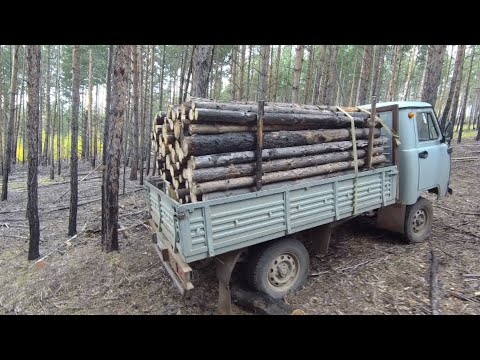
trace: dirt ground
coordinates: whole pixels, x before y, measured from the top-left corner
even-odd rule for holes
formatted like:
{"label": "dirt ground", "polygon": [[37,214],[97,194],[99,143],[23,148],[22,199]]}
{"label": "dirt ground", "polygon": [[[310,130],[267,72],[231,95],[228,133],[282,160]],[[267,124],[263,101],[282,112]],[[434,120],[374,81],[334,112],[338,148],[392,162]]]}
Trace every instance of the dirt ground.
{"label": "dirt ground", "polygon": [[[39,196],[41,239],[41,256],[47,255],[44,268],[39,269],[27,260],[28,223],[25,219],[26,193],[26,170],[20,166],[12,173],[8,202],[0,202],[0,314],[216,314],[217,284],[213,265],[193,273],[195,289],[185,298],[181,297],[163,267],[152,245],[149,229],[142,223],[148,218],[144,192],[135,181],[128,181],[128,170],[125,193],[120,198],[120,226],[124,229],[120,236],[120,252],[102,253],[100,247],[100,173],[94,172],[79,184],[78,237],[69,242],[67,237],[69,192],[62,196],[69,188],[69,168],[64,165],[61,176],[56,176],[54,181],[48,180],[48,169],[40,167]],[[435,216],[432,236],[424,244],[406,245],[398,235],[375,229],[370,219],[356,219],[335,230],[328,255],[311,255],[310,275],[302,290],[286,297],[285,301],[310,314],[431,314],[430,291],[431,249],[439,256],[439,310],[441,314],[480,314],[480,192],[479,187],[480,165],[478,161],[453,161],[451,184],[455,195],[437,200],[430,196],[434,203]],[[453,158],[478,156],[480,143],[466,138],[461,145],[454,144]],[[81,164],[80,179],[89,173],[88,164]],[[243,310],[234,306],[234,314],[249,314]]]}

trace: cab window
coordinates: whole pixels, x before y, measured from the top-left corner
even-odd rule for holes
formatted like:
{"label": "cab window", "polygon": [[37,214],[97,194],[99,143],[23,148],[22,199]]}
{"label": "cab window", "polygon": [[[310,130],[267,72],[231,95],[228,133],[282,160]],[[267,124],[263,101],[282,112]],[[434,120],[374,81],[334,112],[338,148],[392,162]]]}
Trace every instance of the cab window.
{"label": "cab window", "polygon": [[426,141],[435,140],[439,138],[439,134],[434,121],[432,114],[429,112],[424,112],[420,113],[417,113],[416,119],[418,136],[419,141]]}

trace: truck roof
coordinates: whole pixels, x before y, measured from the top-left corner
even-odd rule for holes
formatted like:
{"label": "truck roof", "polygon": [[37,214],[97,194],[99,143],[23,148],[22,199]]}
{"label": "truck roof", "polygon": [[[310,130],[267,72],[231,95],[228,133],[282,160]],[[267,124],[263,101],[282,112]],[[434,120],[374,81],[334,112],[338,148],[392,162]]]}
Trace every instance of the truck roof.
{"label": "truck roof", "polygon": [[[431,104],[427,103],[428,102],[412,101],[397,101],[395,102],[380,102],[376,104],[376,107],[381,107],[394,105],[398,105],[400,109],[405,108],[420,108],[431,107]],[[371,104],[368,104],[364,105],[358,106],[363,108],[367,108],[367,109],[371,107]]]}

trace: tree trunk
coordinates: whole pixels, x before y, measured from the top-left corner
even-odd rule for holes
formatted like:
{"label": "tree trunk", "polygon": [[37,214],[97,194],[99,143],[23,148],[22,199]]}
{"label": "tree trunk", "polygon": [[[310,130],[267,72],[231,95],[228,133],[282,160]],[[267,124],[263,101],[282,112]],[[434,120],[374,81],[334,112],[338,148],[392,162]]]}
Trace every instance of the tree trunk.
{"label": "tree trunk", "polygon": [[[256,134],[252,133],[227,133],[229,134],[209,135],[196,135],[184,138],[182,142],[182,149],[185,155],[192,155],[194,156],[238,151],[255,150]],[[264,134],[264,148],[268,149],[295,146],[309,145],[327,142],[345,141],[351,139],[351,131],[348,129],[333,129],[331,130],[312,130],[272,132]],[[369,133],[369,129],[356,129],[356,139],[366,139]],[[380,136],[380,130],[375,128],[375,137]]]}
{"label": "tree trunk", "polygon": [[[341,141],[339,142],[332,142],[309,145],[288,147],[272,149],[264,149],[262,152],[262,159],[266,161],[270,161],[278,159],[286,159],[308,157],[333,152],[347,151],[352,149],[352,141]],[[236,152],[216,154],[212,154],[201,156],[192,156],[188,163],[188,167],[192,169],[201,169],[215,167],[225,167],[234,164],[239,164],[252,162],[256,159],[256,155],[255,151],[244,151],[240,152]],[[374,139],[373,146],[381,146],[387,142],[386,138],[381,137]],[[364,149],[368,147],[368,140],[357,140],[357,149]]]}
{"label": "tree trunk", "polygon": [[122,143],[122,131],[125,120],[127,91],[128,89],[127,66],[129,45],[117,45],[117,53],[113,75],[112,107],[108,135],[109,133],[106,167],[104,185],[104,196],[105,200],[103,213],[105,218],[104,222],[105,226],[102,236],[102,250],[109,252],[119,249],[118,242],[118,217],[119,179],[121,155]]}
{"label": "tree trunk", "polygon": [[[258,99],[261,100],[266,100],[266,93],[268,65],[269,50],[270,46],[268,45],[261,45],[260,58],[261,56],[261,64],[260,77],[259,88]],[[256,114],[253,120],[254,121],[256,121]]]}
{"label": "tree trunk", "polygon": [[4,142],[3,138],[5,133],[6,128],[4,122],[5,117],[4,114],[5,108],[3,98],[4,100],[3,91],[4,86],[3,63],[3,49],[0,45],[0,176],[3,176],[4,170],[4,154],[5,150],[4,147]]}
{"label": "tree trunk", "polygon": [[[213,65],[214,56],[215,52],[215,45],[212,46],[212,47],[208,72],[206,83],[207,83],[207,90],[208,92],[208,86],[210,82],[210,75],[212,71]],[[207,94],[207,95],[211,97],[211,94],[207,92]]]}
{"label": "tree trunk", "polygon": [[133,113],[133,158],[131,162],[131,169],[130,180],[137,180],[138,167],[139,157],[139,115],[139,76],[140,76],[139,72],[141,64],[141,57],[139,60],[139,54],[138,45],[132,45],[133,47]]}
{"label": "tree trunk", "polygon": [[[443,108],[445,101],[446,103],[445,94],[446,90],[451,67],[452,63],[452,57],[448,51],[448,50],[445,52],[448,57],[448,61],[447,70],[444,77],[441,89],[441,92],[439,96],[440,100],[442,100],[437,103],[438,113],[439,113],[441,108]],[[451,53],[453,53],[454,45],[451,45]]]}
{"label": "tree trunk", "polygon": [[[461,75],[463,64],[465,52],[465,45],[459,45],[457,49],[456,59],[455,61],[454,70],[451,81],[448,95],[445,107],[440,118],[441,128],[444,129],[445,125],[448,121],[454,95],[457,88],[458,84],[461,80]],[[455,117],[456,113],[453,113],[453,117]]]}
{"label": "tree trunk", "polygon": [[[182,101],[185,101],[187,97],[188,90],[192,73],[193,63],[194,54],[196,47],[196,45],[193,45],[191,54],[190,55],[189,68],[187,78]],[[163,62],[162,64],[162,74],[163,72]]]}
{"label": "tree trunk", "polygon": [[166,45],[163,45],[163,52],[162,57],[161,70],[159,86],[159,105],[161,111],[163,108],[163,93],[164,75],[165,61],[166,49]]}
{"label": "tree trunk", "polygon": [[178,103],[180,103],[183,101],[184,89],[185,75],[187,63],[188,54],[188,50],[189,46],[187,45],[183,45],[182,57],[181,58],[180,79],[180,84],[178,96]]}
{"label": "tree trunk", "polygon": [[70,166],[71,170],[70,175],[70,208],[69,221],[68,236],[74,236],[77,232],[77,216],[78,194],[78,125],[80,93],[79,95],[80,88],[80,45],[74,45],[73,52],[73,71],[72,94],[72,113],[71,132],[72,130],[71,139],[71,159]]}
{"label": "tree trunk", "polygon": [[[418,46],[414,45],[411,51],[411,54],[409,63],[407,76],[405,88],[405,95],[403,99],[405,101],[409,99],[410,95],[410,91],[412,79],[415,68],[417,52],[417,47]],[[441,73],[441,67],[440,69],[440,75]]]}
{"label": "tree trunk", "polygon": [[422,93],[422,101],[430,103],[434,109],[436,103],[437,97],[438,89],[440,82],[444,58],[444,56],[446,49],[446,45],[430,45],[428,49],[427,62],[427,71]]}
{"label": "tree trunk", "polygon": [[297,45],[295,52],[296,50],[294,69],[294,75],[292,87],[292,102],[297,104],[298,100],[299,90],[301,74],[304,58],[304,51],[305,45]]}
{"label": "tree trunk", "polygon": [[12,45],[13,58],[12,59],[12,71],[10,91],[10,100],[9,109],[10,113],[5,147],[6,148],[5,155],[5,159],[3,176],[2,181],[2,193],[1,200],[3,201],[7,200],[8,196],[8,181],[11,168],[12,158],[12,148],[14,143],[13,139],[14,133],[15,114],[15,109],[17,85],[18,63],[18,59],[19,49],[20,45]]}
{"label": "tree trunk", "polygon": [[399,65],[401,57],[401,45],[395,45],[394,47],[391,68],[392,66],[392,74],[389,85],[388,96],[388,101],[393,101],[395,100],[397,96],[396,92],[398,80],[399,72]]}
{"label": "tree trunk", "polygon": [[248,59],[247,74],[247,78],[246,91],[247,89],[246,100],[248,101],[250,98],[251,90],[250,92],[251,76],[251,63],[252,57],[253,45],[249,45],[249,54]]}
{"label": "tree trunk", "polygon": [[[153,116],[153,80],[155,60],[155,56],[154,52],[155,48],[153,44],[151,50],[151,57],[150,80],[150,106],[149,113],[150,125],[150,129],[149,134],[154,125],[155,121],[154,117]],[[147,176],[148,176],[150,172],[151,154],[151,148],[152,140],[151,142],[149,137],[148,139],[147,156],[147,167],[146,172]],[[186,86],[187,88],[188,86],[188,80]],[[156,159],[156,157],[154,161],[155,163]]]}
{"label": "tree trunk", "polygon": [[459,131],[457,143],[461,143],[462,136],[463,130],[463,126],[467,109],[467,102],[469,94],[470,82],[473,64],[473,61],[475,53],[475,45],[473,45],[472,48],[471,53],[472,51],[469,70],[466,87],[462,106],[462,114],[459,120]]}
{"label": "tree trunk", "polygon": [[271,100],[276,101],[278,95],[279,83],[279,72],[280,68],[281,52],[281,45],[278,45],[277,48],[276,66],[275,75],[275,82],[273,98],[273,99]]}
{"label": "tree trunk", "polygon": [[373,45],[365,45],[364,55],[363,60],[362,70],[360,78],[360,89],[358,101],[358,104],[365,104],[369,101],[368,96],[371,73],[373,60],[374,60],[373,55]]}
{"label": "tree trunk", "polygon": [[[55,129],[56,120],[59,113],[59,108],[58,103],[59,93],[58,78],[55,87],[55,101],[54,114],[51,120],[51,144],[49,148],[51,153],[45,155],[50,158],[50,180],[54,180],[55,174],[55,153],[54,149]],[[47,97],[47,102],[51,101]],[[48,80],[47,84],[51,82]],[[57,67],[57,73],[59,70]],[[58,133],[58,128],[56,132]],[[46,147],[48,144],[46,142]],[[58,134],[57,137],[60,135]],[[47,108],[48,110],[48,105]]]}
{"label": "tree trunk", "polygon": [[244,100],[244,73],[245,63],[246,49],[246,45],[242,45],[241,55],[240,70],[239,89],[239,98],[240,100]]}
{"label": "tree trunk", "polygon": [[[45,140],[45,144],[43,147],[42,165],[46,165],[53,160],[49,159],[49,142],[51,130],[51,111],[50,106],[51,108],[50,95],[50,45],[47,45],[47,53],[46,86],[46,123]],[[42,143],[42,130],[39,124],[40,129],[39,130],[39,142]]]}
{"label": "tree trunk", "polygon": [[193,65],[192,92],[192,96],[199,97],[207,97],[208,87],[208,81],[209,63],[211,51],[211,45],[197,45]]}
{"label": "tree trunk", "polygon": [[[262,182],[266,184],[290,180],[294,180],[352,169],[354,166],[354,161],[346,161],[295,169],[268,173],[263,175]],[[253,186],[255,182],[255,176],[249,176],[223,180],[212,181],[201,183],[194,183],[190,184],[191,188],[191,192],[195,195],[199,195],[212,192],[245,187]],[[383,155],[373,157],[372,164],[379,164],[385,162],[387,158]],[[365,165],[365,161],[362,159],[358,159],[358,167],[360,168]]]}
{"label": "tree trunk", "polygon": [[378,51],[377,49],[376,59],[375,63],[376,65],[373,78],[372,91],[371,95],[376,95],[378,100],[379,98],[379,90],[381,86],[381,82],[383,71],[384,60],[387,46],[385,45],[378,45]]}
{"label": "tree trunk", "polygon": [[28,175],[27,186],[28,192],[27,215],[29,222],[29,245],[28,260],[35,260],[40,256],[39,251],[40,231],[38,209],[38,170],[39,150],[38,146],[39,110],[39,96],[40,74],[40,45],[27,45],[27,76],[28,90],[28,135]]}
{"label": "tree trunk", "polygon": [[306,81],[305,90],[304,102],[305,104],[309,104],[310,102],[312,90],[312,80],[313,66],[314,60],[315,46],[311,45],[309,50],[308,65]]}
{"label": "tree trunk", "polygon": [[272,44],[270,47],[269,63],[268,78],[268,83],[267,87],[268,91],[268,94],[266,94],[266,99],[270,101],[271,101],[272,97],[273,85],[273,55],[274,47]]}
{"label": "tree trunk", "polygon": [[61,91],[60,74],[61,70],[60,66],[61,46],[62,45],[58,45],[57,52],[57,85],[58,89],[57,96],[57,104],[58,110],[57,117],[58,115],[57,138],[57,173],[60,177],[61,171],[61,138],[63,135],[61,119],[62,119],[62,112]]}
{"label": "tree trunk", "polygon": [[[22,109],[24,109],[24,99],[25,101],[24,92],[25,88],[26,62],[25,49],[22,57],[21,85],[20,96],[20,106],[19,111],[16,112],[16,116],[14,132],[13,136],[12,161],[14,165],[17,163],[17,153],[19,133],[20,123],[21,121]],[[24,46],[22,48],[24,49]]]}
{"label": "tree trunk", "polygon": [[319,103],[320,101],[320,96],[322,79],[324,64],[326,50],[326,46],[325,45],[321,45],[319,52],[319,58],[316,76],[315,83],[314,94],[313,99],[313,103]]}
{"label": "tree trunk", "polygon": [[289,91],[288,92],[288,87],[290,83],[290,75],[291,63],[292,57],[293,45],[291,45],[289,46],[288,57],[287,74],[285,79],[286,79],[284,86],[284,102],[287,102]]}
{"label": "tree trunk", "polygon": [[361,79],[363,72],[364,66],[364,62],[363,60],[365,56],[365,45],[363,48],[363,53],[360,60],[360,72],[358,77],[358,81],[356,82],[356,86],[354,94],[354,100],[353,105],[359,104],[359,98],[361,86]]}
{"label": "tree trunk", "polygon": [[329,70],[327,75],[326,82],[325,91],[323,99],[323,104],[328,105],[332,105],[334,91],[334,87],[336,79],[335,74],[336,74],[335,69],[337,61],[338,52],[339,52],[339,45],[332,45],[329,62],[330,62],[329,66]]}
{"label": "tree trunk", "polygon": [[[457,121],[457,117],[460,98],[462,84],[463,78],[463,67],[465,60],[465,55],[466,47],[463,55],[461,67],[458,75],[459,77],[456,86],[455,90],[454,95],[450,117],[451,120],[454,128],[455,128],[455,125],[458,125]],[[458,128],[457,126],[457,130],[458,132]]]}
{"label": "tree trunk", "polygon": [[232,100],[237,100],[237,47],[235,44],[232,48],[231,65],[231,88]]}
{"label": "tree trunk", "polygon": [[[93,138],[93,56],[92,49],[89,49],[89,61],[88,84],[88,111],[87,140],[87,144],[85,144],[87,151],[88,156],[92,157],[91,145],[95,141]],[[94,169],[95,161],[91,158],[92,169]]]}
{"label": "tree trunk", "polygon": [[[147,92],[148,76],[149,60],[148,47],[147,45],[146,56],[146,67],[144,71],[142,66],[142,80],[141,82],[142,102],[140,138],[140,175],[139,184],[143,186],[144,174],[145,148],[145,130],[146,126],[147,102]],[[184,93],[182,91],[179,91],[179,101]]]}
{"label": "tree trunk", "polygon": [[91,143],[92,143],[92,148],[91,165],[92,169],[96,169],[96,161],[98,150],[98,135],[97,131],[99,119],[98,98],[98,86],[96,86],[95,97],[95,113],[94,120],[92,123],[92,133],[93,131]]}
{"label": "tree trunk", "polygon": [[353,69],[353,73],[351,86],[350,91],[348,104],[350,105],[354,105],[356,100],[355,98],[356,94],[355,90],[356,88],[357,80],[356,82],[357,76],[356,77],[357,71],[359,57],[359,54],[357,50],[355,52],[355,57]]}

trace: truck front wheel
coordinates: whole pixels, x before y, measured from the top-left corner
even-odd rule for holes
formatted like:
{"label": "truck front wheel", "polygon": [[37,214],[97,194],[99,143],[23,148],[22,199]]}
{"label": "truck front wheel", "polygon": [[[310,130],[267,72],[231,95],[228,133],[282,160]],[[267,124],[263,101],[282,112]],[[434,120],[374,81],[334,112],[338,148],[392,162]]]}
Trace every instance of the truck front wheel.
{"label": "truck front wheel", "polygon": [[300,290],[307,278],[309,269],[309,256],[305,247],[300,241],[290,238],[286,238],[281,240],[272,241],[258,247],[251,256],[248,263],[248,280],[251,287],[256,290],[264,293],[275,299],[280,299],[290,291]]}
{"label": "truck front wheel", "polygon": [[420,197],[416,203],[406,207],[404,230],[407,243],[418,243],[422,242],[431,234],[433,221],[433,208],[430,201],[422,197]]}

